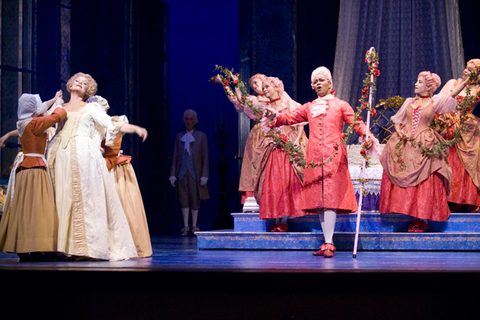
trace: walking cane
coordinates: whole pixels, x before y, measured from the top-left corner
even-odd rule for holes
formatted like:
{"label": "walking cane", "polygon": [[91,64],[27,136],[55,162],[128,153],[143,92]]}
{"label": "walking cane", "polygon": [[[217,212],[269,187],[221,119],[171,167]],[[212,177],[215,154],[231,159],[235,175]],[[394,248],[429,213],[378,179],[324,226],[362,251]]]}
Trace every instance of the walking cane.
{"label": "walking cane", "polygon": [[[360,224],[362,207],[363,197],[363,187],[365,176],[366,164],[366,160],[364,157],[363,161],[361,173],[361,179],[362,183],[360,185],[359,199],[358,210],[356,225],[355,239],[354,242],[353,258],[356,258],[358,244]],[[370,108],[368,108],[367,111],[366,133],[365,136],[367,136],[369,131],[370,123]],[[370,84],[368,102],[369,106],[373,105],[372,104],[372,87]],[[369,54],[375,53],[375,47],[370,47]],[[374,79],[373,73],[370,77],[370,82],[373,83]]]}

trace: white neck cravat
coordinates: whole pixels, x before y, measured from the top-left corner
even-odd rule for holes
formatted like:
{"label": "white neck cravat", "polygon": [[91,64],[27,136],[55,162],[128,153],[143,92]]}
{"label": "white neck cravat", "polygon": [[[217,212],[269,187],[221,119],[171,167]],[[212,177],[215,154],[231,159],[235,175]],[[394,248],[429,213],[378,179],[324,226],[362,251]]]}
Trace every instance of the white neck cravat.
{"label": "white neck cravat", "polygon": [[328,102],[326,101],[334,98],[334,96],[330,94],[327,95],[321,98],[317,98],[312,104],[311,113],[313,117],[317,117],[320,115],[325,114],[328,107]]}
{"label": "white neck cravat", "polygon": [[188,154],[191,154],[190,145],[190,143],[195,141],[195,140],[192,134],[195,131],[193,130],[191,131],[187,131],[185,135],[181,136],[183,137],[179,139],[183,142],[184,142],[184,150],[186,150]]}

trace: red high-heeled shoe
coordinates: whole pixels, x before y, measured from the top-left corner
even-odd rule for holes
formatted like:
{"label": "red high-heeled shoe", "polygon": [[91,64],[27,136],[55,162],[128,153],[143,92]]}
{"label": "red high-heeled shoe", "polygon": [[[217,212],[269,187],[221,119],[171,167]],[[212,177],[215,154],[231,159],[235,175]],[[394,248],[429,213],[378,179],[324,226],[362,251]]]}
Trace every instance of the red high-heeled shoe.
{"label": "red high-heeled shoe", "polygon": [[278,229],[280,225],[279,224],[275,224],[273,225],[269,228],[270,232],[279,232],[279,231]]}
{"label": "red high-heeled shoe", "polygon": [[334,245],[329,243],[324,243],[322,245],[318,251],[313,253],[314,256],[323,256],[327,258],[333,257],[335,255],[336,249]]}

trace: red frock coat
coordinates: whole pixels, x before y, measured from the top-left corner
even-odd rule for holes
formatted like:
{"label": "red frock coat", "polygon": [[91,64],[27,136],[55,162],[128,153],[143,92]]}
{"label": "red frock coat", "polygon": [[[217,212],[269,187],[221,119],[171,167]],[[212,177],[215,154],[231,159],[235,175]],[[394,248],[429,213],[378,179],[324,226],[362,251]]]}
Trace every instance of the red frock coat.
{"label": "red frock coat", "polygon": [[[302,197],[302,210],[306,211],[311,214],[316,214],[318,208],[336,209],[338,213],[350,213],[358,210],[356,198],[348,167],[347,151],[345,144],[341,144],[338,149],[338,153],[329,164],[314,169],[308,166],[305,170]],[[347,122],[348,126],[353,123],[354,112],[351,106],[345,101],[335,98],[327,99],[328,107],[325,114],[315,117],[310,113],[314,102],[310,102],[291,112],[277,115],[276,126],[287,125],[308,121],[310,134],[306,155],[306,160],[309,164],[312,160],[316,163],[326,161],[328,157],[332,156],[336,143],[340,143],[342,136],[343,124]],[[366,132],[366,126],[361,120],[354,128],[361,136]],[[324,195],[322,187],[322,178],[324,182]]]}

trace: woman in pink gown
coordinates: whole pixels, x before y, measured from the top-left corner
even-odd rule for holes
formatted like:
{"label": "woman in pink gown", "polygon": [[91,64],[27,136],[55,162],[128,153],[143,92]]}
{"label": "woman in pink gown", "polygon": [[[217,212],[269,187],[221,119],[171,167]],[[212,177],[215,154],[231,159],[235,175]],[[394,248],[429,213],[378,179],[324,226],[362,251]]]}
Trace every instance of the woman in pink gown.
{"label": "woman in pink gown", "polygon": [[446,92],[433,96],[435,91],[441,83],[440,76],[425,70],[419,74],[415,87],[416,96],[406,100],[396,115],[391,118],[396,130],[387,143],[380,158],[384,170],[382,181],[379,212],[384,213],[400,213],[412,216],[416,218],[409,227],[408,232],[423,232],[428,230],[428,220],[441,221],[448,220],[450,213],[447,200],[451,179],[451,169],[448,163],[448,149],[430,156],[422,154],[420,146],[428,148],[433,148],[435,143],[440,143],[444,141],[440,134],[434,130],[430,126],[437,113],[450,112],[455,108],[456,102],[455,97],[463,87],[463,82],[451,92]]}
{"label": "woman in pink gown", "polygon": [[[452,139],[454,131],[464,128],[464,130],[460,130],[460,140],[454,145],[449,147],[449,153],[448,160],[452,170],[451,191],[447,198],[450,208],[454,212],[478,212],[480,205],[480,119],[473,115],[474,110],[478,104],[478,99],[468,107],[465,123],[460,124],[460,111],[454,111],[449,114],[441,116],[448,122],[449,126],[444,135],[445,139]],[[452,79],[446,83],[442,91],[446,90],[452,92],[458,84],[469,79],[471,72],[479,73],[480,69],[480,59],[471,59],[467,64],[465,68],[461,79]],[[480,91],[477,81],[470,84],[471,96],[476,97]],[[462,101],[466,95],[466,87],[457,95],[457,101]]]}
{"label": "woman in pink gown", "polygon": [[[242,160],[239,189],[242,195],[241,203],[243,204],[247,198],[254,197],[254,191],[257,179],[264,180],[257,175],[258,170],[265,146],[266,135],[260,128],[260,123],[256,123],[250,131],[246,142]],[[267,77],[263,74],[254,74],[249,80],[249,84],[251,88],[258,96],[249,95],[248,97],[251,101],[266,102],[270,100],[263,95],[262,82]],[[243,103],[240,90],[236,87],[235,92],[235,96],[230,90],[230,95],[227,91],[226,85],[224,84],[226,95],[229,100],[234,106],[235,110],[239,113],[244,113],[250,119],[255,119],[256,117],[251,111],[250,109],[245,110],[245,103]],[[231,74],[232,80],[237,80],[236,76]],[[222,83],[218,79],[217,82]]]}
{"label": "woman in pink gown", "polygon": [[[284,232],[288,230],[287,218],[302,216],[306,214],[301,210],[301,197],[304,169],[290,162],[287,153],[277,146],[272,137],[265,135],[262,154],[259,158],[257,177],[254,189],[254,193],[260,204],[260,219],[276,219],[275,223],[269,230],[273,232]],[[283,82],[277,78],[273,77],[268,77],[263,81],[262,86],[265,97],[269,99],[267,103],[254,101],[254,105],[264,110],[267,107],[275,110],[279,113],[286,113],[294,110],[301,105],[292,100],[284,90]],[[280,127],[281,135],[285,142],[288,139],[298,146],[305,152],[308,142],[302,123],[296,126],[290,126],[288,125]],[[245,107],[246,112],[251,112],[249,108]],[[254,118],[253,112],[250,116]]]}

